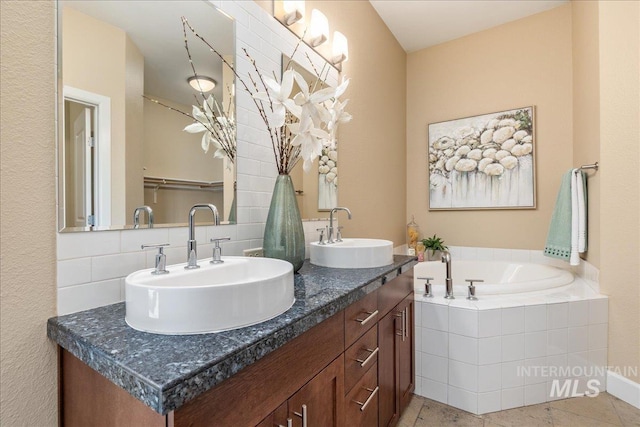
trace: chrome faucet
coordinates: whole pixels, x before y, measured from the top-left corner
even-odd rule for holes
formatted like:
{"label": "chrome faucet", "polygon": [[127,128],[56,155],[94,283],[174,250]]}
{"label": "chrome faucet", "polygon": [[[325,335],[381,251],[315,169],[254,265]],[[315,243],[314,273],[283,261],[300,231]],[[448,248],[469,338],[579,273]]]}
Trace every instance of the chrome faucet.
{"label": "chrome faucet", "polygon": [[133,222],[133,226],[136,230],[140,225],[140,214],[143,210],[147,212],[148,220],[148,228],[153,228],[154,218],[152,207],[145,205],[135,208],[134,213]]}
{"label": "chrome faucet", "polygon": [[184,269],[195,269],[200,267],[197,264],[197,242],[195,239],[195,223],[194,216],[196,211],[200,209],[208,209],[212,212],[214,220],[214,225],[219,225],[219,215],[216,206],[212,204],[196,204],[189,211],[188,225],[189,239],[188,237],[187,248],[188,262]]}
{"label": "chrome faucet", "polygon": [[449,251],[442,251],[441,256],[441,261],[446,264],[446,280],[445,278],[446,290],[445,299],[454,299],[453,290],[453,285],[451,271],[451,256]]}
{"label": "chrome faucet", "polygon": [[352,215],[349,209],[345,207],[336,207],[331,210],[329,219],[330,221],[329,227],[327,235],[327,243],[334,243],[333,236],[334,233],[333,220],[334,213],[339,210],[341,210],[346,211],[348,215],[348,219],[351,220],[352,219]]}

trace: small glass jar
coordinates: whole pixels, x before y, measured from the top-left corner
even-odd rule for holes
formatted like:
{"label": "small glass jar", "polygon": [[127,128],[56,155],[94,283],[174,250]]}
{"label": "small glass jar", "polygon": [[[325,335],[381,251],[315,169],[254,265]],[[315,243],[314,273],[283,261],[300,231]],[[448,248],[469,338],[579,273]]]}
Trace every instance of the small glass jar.
{"label": "small glass jar", "polygon": [[419,241],[416,246],[416,253],[419,262],[423,262],[425,259],[425,248],[424,244],[420,241]]}
{"label": "small glass jar", "polygon": [[413,214],[412,219],[407,225],[407,245],[410,254],[412,249],[415,256],[417,243],[421,240],[420,229],[419,225],[415,221]]}

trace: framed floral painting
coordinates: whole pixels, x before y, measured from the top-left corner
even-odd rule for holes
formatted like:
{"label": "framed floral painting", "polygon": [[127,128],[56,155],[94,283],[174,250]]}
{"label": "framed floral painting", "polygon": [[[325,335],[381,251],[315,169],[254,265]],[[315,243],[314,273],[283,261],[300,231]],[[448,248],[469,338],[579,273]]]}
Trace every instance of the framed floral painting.
{"label": "framed floral painting", "polygon": [[536,208],[535,171],[534,109],[532,106],[429,124],[428,129],[429,210],[492,209],[531,209]]}

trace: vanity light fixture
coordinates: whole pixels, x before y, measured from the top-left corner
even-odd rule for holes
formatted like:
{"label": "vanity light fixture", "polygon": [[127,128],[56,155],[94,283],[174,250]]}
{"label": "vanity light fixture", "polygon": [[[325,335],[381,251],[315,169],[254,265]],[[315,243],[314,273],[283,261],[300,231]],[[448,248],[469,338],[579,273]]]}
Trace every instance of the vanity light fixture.
{"label": "vanity light fixture", "polygon": [[304,0],[284,0],[283,3],[283,8],[285,13],[283,19],[284,23],[288,26],[292,25],[297,22],[301,20],[304,16],[305,10],[305,4]]}
{"label": "vanity light fixture", "polygon": [[327,41],[329,34],[328,19],[323,13],[316,9],[312,9],[311,18],[309,32],[310,36],[309,40],[309,44],[313,47],[319,46]]}
{"label": "vanity light fixture", "polygon": [[346,37],[339,31],[335,31],[333,36],[332,49],[331,63],[335,65],[340,64],[348,60],[348,42]]}
{"label": "vanity light fixture", "polygon": [[214,89],[217,83],[215,80],[209,77],[198,75],[200,76],[192,76],[187,79],[188,82],[191,87],[196,90],[204,93],[209,92]]}

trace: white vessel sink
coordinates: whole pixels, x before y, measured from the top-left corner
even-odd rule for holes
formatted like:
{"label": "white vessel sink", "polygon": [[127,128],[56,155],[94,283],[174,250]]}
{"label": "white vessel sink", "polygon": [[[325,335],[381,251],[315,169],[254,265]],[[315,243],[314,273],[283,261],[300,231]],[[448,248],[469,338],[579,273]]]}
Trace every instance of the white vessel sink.
{"label": "white vessel sink", "polygon": [[351,238],[346,238],[341,242],[321,245],[317,242],[310,243],[310,262],[315,265],[336,268],[369,268],[385,266],[393,263],[393,242],[387,240],[375,239]]}
{"label": "white vessel sink", "polygon": [[126,323],[133,328],[147,332],[173,335],[218,332],[253,325],[273,318],[288,310],[294,303],[294,288],[293,267],[289,262],[269,258],[223,257],[224,264],[210,264],[208,260],[199,261],[200,269],[184,270],[185,264],[167,266],[169,274],[157,275],[151,274],[153,269],[140,270],[127,276],[125,281],[126,299]]}

